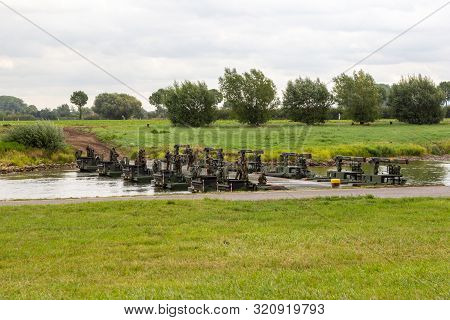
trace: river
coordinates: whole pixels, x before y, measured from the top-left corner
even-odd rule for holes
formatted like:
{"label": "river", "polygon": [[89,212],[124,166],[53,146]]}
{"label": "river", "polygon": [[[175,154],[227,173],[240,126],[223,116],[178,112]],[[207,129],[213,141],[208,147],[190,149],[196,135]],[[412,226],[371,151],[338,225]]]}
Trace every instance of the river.
{"label": "river", "polygon": [[[0,176],[0,200],[25,199],[49,199],[66,198],[118,196],[147,195],[155,194],[155,189],[149,184],[138,184],[127,182],[121,179],[115,179],[104,177],[100,177],[94,173],[82,173],[74,171],[48,171],[44,172],[23,173],[4,175]],[[408,184],[413,185],[445,185],[450,186],[450,162],[442,161],[413,161],[408,165],[404,165],[402,171],[404,177],[408,179]],[[312,167],[311,170],[320,175],[326,175],[326,171],[330,168],[318,167]]]}

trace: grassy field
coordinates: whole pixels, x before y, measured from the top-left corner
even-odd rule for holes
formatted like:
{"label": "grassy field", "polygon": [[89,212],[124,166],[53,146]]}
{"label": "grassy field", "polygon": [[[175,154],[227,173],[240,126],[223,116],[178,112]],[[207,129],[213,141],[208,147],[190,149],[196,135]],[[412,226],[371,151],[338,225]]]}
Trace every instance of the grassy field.
{"label": "grassy field", "polygon": [[[422,156],[430,154],[441,155],[450,153],[450,118],[440,124],[436,125],[410,125],[393,121],[392,126],[388,120],[381,120],[366,126],[352,125],[350,121],[330,121],[323,125],[311,126],[281,120],[273,121],[259,128],[242,125],[234,121],[218,121],[210,127],[198,129],[173,127],[168,120],[141,120],[55,121],[59,126],[77,126],[84,130],[95,133],[100,139],[119,148],[122,152],[128,155],[136,154],[139,146],[144,146],[149,156],[153,158],[162,158],[165,151],[175,144],[187,144],[200,148],[206,146],[219,147],[223,148],[228,152],[234,152],[240,149],[264,149],[263,161],[277,159],[281,152],[311,152],[314,159],[323,160],[328,160],[339,154],[359,156]],[[39,157],[33,157],[33,152],[28,154],[6,155],[0,156],[0,165],[3,159],[20,159],[15,162],[20,164],[24,162],[19,160],[28,156],[35,162],[41,161]],[[73,158],[72,152],[67,152],[56,157]],[[15,125],[27,123],[27,121],[2,123]],[[0,125],[0,133],[8,129]]]}
{"label": "grassy field", "polygon": [[391,126],[389,121],[383,120],[367,126],[351,125],[350,121],[332,121],[322,125],[308,127],[304,125],[285,121],[272,121],[260,128],[244,126],[234,121],[217,121],[212,127],[196,129],[172,127],[167,120],[151,120],[103,121],[80,121],[60,122],[61,125],[87,126],[89,130],[96,133],[101,139],[112,143],[128,151],[135,150],[138,146],[143,145],[151,155],[160,157],[167,147],[177,143],[203,147],[206,146],[221,147],[228,151],[233,151],[241,149],[262,149],[266,151],[265,160],[277,158],[279,153],[287,151],[303,151],[312,152],[315,159],[330,159],[338,154],[368,156],[420,156],[428,154],[450,154],[450,118],[438,125],[409,125],[394,121]]}
{"label": "grassy field", "polygon": [[449,299],[449,211],[450,199],[401,199],[393,200],[365,198],[325,199],[252,202],[230,202],[211,200],[183,201],[131,201],[68,205],[0,207],[0,299],[250,299]]}

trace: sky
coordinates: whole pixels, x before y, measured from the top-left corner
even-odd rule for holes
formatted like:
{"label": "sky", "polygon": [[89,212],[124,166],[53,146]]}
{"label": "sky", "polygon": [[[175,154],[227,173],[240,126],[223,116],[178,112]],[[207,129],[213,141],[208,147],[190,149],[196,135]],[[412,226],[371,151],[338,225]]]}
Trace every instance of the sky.
{"label": "sky", "polygon": [[[330,86],[333,78],[441,6],[448,5],[382,49],[354,68],[368,71],[378,83],[393,83],[408,75],[421,74],[429,76],[437,83],[450,79],[450,5],[447,1],[397,0],[358,1],[242,0],[213,1],[209,0],[131,0],[79,0],[75,1],[57,0],[0,0],[0,94],[21,97],[26,103],[35,105],[40,109],[46,107],[53,108],[68,102],[72,91],[83,90],[89,95],[88,106],[91,106],[96,95],[103,92],[121,92],[131,94],[141,100],[145,109],[152,110],[147,100],[148,96],[157,89],[169,86],[176,80],[204,81],[212,88],[218,88],[218,79],[226,67],[236,68],[240,73],[256,67],[274,81],[280,95],[288,80],[300,77],[318,78]],[[105,73],[6,7],[2,3],[11,7],[109,73]]]}

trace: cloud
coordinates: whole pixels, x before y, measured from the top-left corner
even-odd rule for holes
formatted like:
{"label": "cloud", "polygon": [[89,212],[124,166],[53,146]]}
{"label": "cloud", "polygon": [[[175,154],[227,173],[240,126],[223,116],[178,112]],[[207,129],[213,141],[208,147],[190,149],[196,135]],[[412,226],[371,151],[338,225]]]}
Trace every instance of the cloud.
{"label": "cloud", "polygon": [[[298,76],[318,77],[327,82],[351,65],[441,5],[440,1],[314,1],[282,0],[213,1],[203,0],[120,1],[116,0],[44,1],[5,1],[44,28],[146,96],[158,88],[168,86],[175,80],[204,80],[212,87],[217,87],[217,78],[222,74],[224,67],[236,67],[240,71],[258,67],[274,80],[280,93],[288,80]],[[54,107],[67,102],[72,91],[85,89],[91,100],[100,92],[125,92],[136,95],[12,12],[0,5],[0,82],[1,94],[16,95],[39,107]],[[447,19],[450,6],[444,9],[370,58],[358,67],[369,71],[378,82],[396,82],[403,74],[425,73],[438,81],[448,80],[450,44],[447,39],[450,29]],[[139,97],[148,109],[147,102]]]}

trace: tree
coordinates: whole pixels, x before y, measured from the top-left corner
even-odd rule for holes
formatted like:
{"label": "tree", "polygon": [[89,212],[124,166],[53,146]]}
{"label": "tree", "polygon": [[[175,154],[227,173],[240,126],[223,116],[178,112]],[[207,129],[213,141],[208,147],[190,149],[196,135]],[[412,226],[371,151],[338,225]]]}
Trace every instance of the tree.
{"label": "tree", "polygon": [[69,118],[73,115],[72,114],[71,110],[68,104],[63,104],[59,106],[55,109],[56,115],[57,113],[58,118]]}
{"label": "tree", "polygon": [[168,117],[174,125],[189,126],[198,127],[208,125],[214,121],[216,117],[217,104],[221,102],[221,97],[216,89],[209,90],[207,86],[204,82],[196,82],[185,81],[180,84],[175,81],[174,85],[164,90],[162,101],[168,112]]}
{"label": "tree", "polygon": [[278,106],[278,101],[276,98],[276,89],[275,84],[260,71],[252,68],[249,72],[242,73],[242,75],[237,73],[236,69],[232,69],[226,68],[223,77],[219,77],[220,90],[225,100],[225,103],[229,104],[240,122],[258,126],[268,121],[273,111]]}
{"label": "tree", "polygon": [[75,91],[70,98],[71,103],[75,104],[78,108],[79,114],[79,118],[81,121],[82,117],[82,107],[86,104],[88,100],[88,96],[82,91]]}
{"label": "tree", "polygon": [[145,111],[142,107],[142,103],[134,97],[127,94],[121,93],[103,93],[96,96],[92,110],[93,111],[104,118],[109,119],[128,119],[132,117],[138,118],[142,118]]}
{"label": "tree", "polygon": [[381,97],[380,116],[380,117],[385,119],[392,118],[393,118],[393,115],[392,108],[388,106],[388,101],[391,88],[388,84],[377,83],[376,85],[379,91]]}
{"label": "tree", "polygon": [[449,106],[450,96],[450,81],[444,81],[439,84],[439,88],[444,92],[445,98],[445,106],[447,107]]}
{"label": "tree", "polygon": [[166,118],[167,116],[167,109],[164,105],[163,101],[164,97],[165,89],[160,89],[156,91],[149,97],[149,101],[151,105],[155,106],[156,110],[153,113],[155,118]]}
{"label": "tree", "polygon": [[26,113],[27,106],[23,101],[22,99],[16,97],[10,96],[0,96],[0,111],[1,111],[6,114],[11,114]]}
{"label": "tree", "polygon": [[303,79],[299,78],[288,82],[286,89],[283,93],[283,106],[289,119],[298,122],[303,122],[309,125],[319,123],[324,123],[327,118],[328,112],[333,102],[331,94],[329,93],[325,84],[320,82],[320,80],[313,81],[308,78]]}
{"label": "tree", "polygon": [[417,76],[410,76],[407,78],[403,78],[396,84],[392,85],[392,88],[389,100],[389,104],[393,109],[395,117],[400,121],[415,124],[432,124],[439,123],[444,117],[444,112],[442,106],[445,96],[442,90],[437,87],[430,78],[419,75]]}
{"label": "tree", "polygon": [[373,122],[378,116],[379,107],[381,103],[381,98],[379,89],[378,89],[372,76],[361,70],[358,72],[353,72],[353,76],[342,74],[334,78],[335,85],[333,90],[336,102],[344,108],[347,117],[362,124],[369,122]]}

